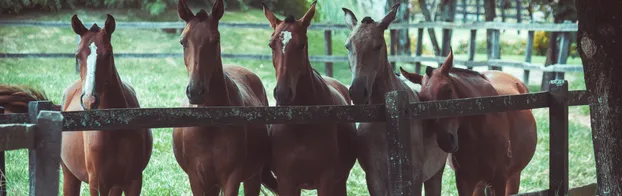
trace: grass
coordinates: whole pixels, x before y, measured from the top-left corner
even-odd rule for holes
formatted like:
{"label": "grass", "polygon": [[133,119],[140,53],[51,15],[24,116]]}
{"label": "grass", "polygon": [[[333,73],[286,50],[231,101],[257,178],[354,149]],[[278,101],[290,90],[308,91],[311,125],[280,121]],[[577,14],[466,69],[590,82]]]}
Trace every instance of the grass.
{"label": "grass", "polygon": [[[187,77],[181,57],[163,59],[116,59],[116,65],[122,79],[134,87],[142,107],[148,108],[161,107],[178,107],[185,98],[184,93]],[[0,84],[25,84],[44,90],[51,100],[58,104],[65,88],[79,77],[74,71],[75,59],[0,59]],[[143,195],[191,195],[186,174],[181,170],[173,157],[171,141],[172,133],[170,128],[153,130],[154,138],[154,148],[150,163],[144,172]],[[51,53],[55,52],[70,53],[75,52],[75,35],[70,28],[0,27],[0,52],[41,53]],[[570,187],[574,187],[595,182],[596,177],[589,122],[589,109],[585,106],[571,108],[569,170]],[[113,35],[113,45],[116,52],[181,52],[178,35],[165,33],[161,30],[127,29],[117,29]],[[520,191],[524,192],[546,189],[548,185],[548,110],[544,109],[533,110],[538,126],[538,142],[537,151],[529,165],[523,172]],[[221,33],[222,52],[235,53],[270,54],[267,42],[271,32],[266,30],[238,29],[223,29]],[[27,150],[7,151],[7,171],[9,195],[28,195]],[[165,13],[165,17],[156,19],[146,16],[137,10],[76,10],[82,21],[98,21],[102,25],[106,13],[111,12],[118,21],[168,21],[177,20],[174,11]],[[224,59],[224,63],[235,63],[244,65],[257,73],[262,79],[270,97],[275,84],[274,71],[271,61],[255,61]],[[348,195],[368,195],[364,175],[357,164],[351,172],[348,182]],[[261,10],[251,10],[247,12],[226,12],[223,21],[249,22],[266,22]],[[15,17],[2,16],[6,19],[50,20],[70,21],[73,12],[65,11],[53,14],[31,13]],[[311,55],[323,55],[323,31],[309,31],[309,51]],[[453,171],[448,166],[444,173],[443,195],[457,195]],[[337,62],[334,69],[336,78],[346,84],[350,84],[350,75],[347,64]],[[346,38],[345,33],[334,33],[333,51],[335,55],[346,55],[345,50],[341,44]],[[567,74],[571,90],[585,89],[582,74]],[[503,55],[503,59],[522,60],[522,56]],[[454,41],[468,37],[456,31]],[[314,63],[315,68],[323,74],[323,64]],[[534,57],[533,62],[544,62],[544,57]],[[303,191],[304,195],[316,195],[315,191]],[[87,186],[83,184],[83,194],[87,194]],[[481,54],[476,56],[476,60],[486,58]],[[577,63],[580,59],[571,59],[569,63]],[[465,54],[457,54],[460,59]]]}

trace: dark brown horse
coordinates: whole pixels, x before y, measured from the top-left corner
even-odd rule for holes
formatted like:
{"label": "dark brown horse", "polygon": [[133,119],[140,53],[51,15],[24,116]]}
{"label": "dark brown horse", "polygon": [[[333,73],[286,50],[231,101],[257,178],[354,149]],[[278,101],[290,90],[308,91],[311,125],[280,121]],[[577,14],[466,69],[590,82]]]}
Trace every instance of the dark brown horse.
{"label": "dark brown horse", "polygon": [[[525,168],[532,158],[535,151],[537,137],[535,120],[531,110],[522,110],[470,116],[427,120],[430,127],[437,131],[437,137],[439,145],[444,151],[451,153],[449,163],[455,171],[458,190],[460,195],[482,195],[484,190],[475,188],[490,185],[495,195],[508,195],[518,193],[520,182],[520,173]],[[518,79],[506,73],[498,71],[488,71],[481,74],[477,72],[465,69],[453,68],[453,53],[452,51],[439,69],[427,68],[425,76],[407,72],[401,69],[402,74],[413,82],[422,85],[420,96],[423,101],[429,101],[504,95],[514,95],[528,93],[526,85]]]}
{"label": "dark brown horse", "polygon": [[[353,79],[349,91],[354,104],[385,104],[385,93],[398,90],[407,92],[411,102],[419,102],[419,97],[407,84],[397,77],[387,57],[387,49],[384,37],[384,32],[395,18],[397,10],[400,4],[396,4],[384,18],[377,22],[368,17],[363,18],[360,24],[353,12],[345,8],[342,8],[345,13],[345,21],[352,31],[346,42],[346,47],[349,52],[349,58]],[[442,176],[447,154],[439,148],[434,131],[429,129],[423,129],[421,120],[412,119],[411,124],[412,151],[415,188],[417,195],[421,193],[421,183],[425,181],[426,195],[440,195],[442,180]],[[388,195],[388,165],[387,161],[388,151],[386,136],[386,123],[360,123],[358,129],[359,152],[358,156],[359,162],[366,174],[367,184],[370,195]]]}
{"label": "dark brown horse", "polygon": [[[106,131],[88,130],[72,132],[63,132],[61,156],[64,176],[64,195],[79,195],[81,181],[90,184],[90,195],[121,195],[121,191],[127,195],[140,195],[142,183],[142,172],[146,167],[150,159],[153,141],[150,129],[134,129],[132,130],[122,130]],[[115,29],[115,19],[108,13],[103,30],[95,24],[89,30],[85,27],[75,14],[72,18],[72,28],[81,38],[76,55],[80,68],[80,78],[64,91],[61,111],[76,111],[115,108],[136,108],[140,107],[133,88],[121,80],[115,67],[113,49],[111,42],[111,36]]]}
{"label": "dark brown horse", "polygon": [[[323,124],[280,124],[272,126],[273,156],[272,160],[274,165],[273,169],[276,175],[278,183],[278,194],[286,196],[301,195],[301,189],[317,189],[320,196],[335,195],[346,195],[346,183],[349,173],[355,162],[355,142],[356,132],[354,123],[325,123]],[[264,4],[264,13],[274,31],[269,41],[269,45],[272,49],[273,64],[276,71],[277,84],[274,90],[274,95],[278,105],[284,106],[301,105],[350,105],[346,87],[336,80],[321,76],[309,63],[307,30],[315,12],[315,1],[306,14],[300,20],[295,20],[293,16],[289,16],[283,21],[279,20]]]}
{"label": "dark brown horse", "polygon": [[43,91],[39,91],[29,86],[24,86],[0,85],[0,106],[4,108],[6,114],[15,113],[28,113],[28,105],[30,101],[43,101],[48,99]]}
{"label": "dark brown horse", "polygon": [[[262,177],[269,180],[264,181],[270,189],[275,189],[276,182],[268,166],[271,151],[268,130],[266,124],[251,124],[247,125],[230,125],[175,128],[173,134],[173,146],[175,156],[180,166],[188,175],[193,195],[218,195],[221,189],[228,196],[238,195],[240,182],[244,182],[245,195],[259,195]],[[181,36],[181,42],[184,52],[184,60],[189,77],[186,93],[189,103],[192,107],[215,106],[268,106],[265,90],[259,77],[246,68],[236,65],[222,65],[218,24],[224,13],[224,2],[220,0],[215,2],[209,15],[203,10],[194,15],[184,0],[178,0],[178,15],[186,22],[186,26]]]}

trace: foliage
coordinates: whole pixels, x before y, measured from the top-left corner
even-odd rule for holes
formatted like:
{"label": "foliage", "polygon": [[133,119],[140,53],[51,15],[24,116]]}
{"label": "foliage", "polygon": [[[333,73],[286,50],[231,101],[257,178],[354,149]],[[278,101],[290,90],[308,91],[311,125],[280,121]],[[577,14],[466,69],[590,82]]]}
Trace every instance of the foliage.
{"label": "foliage", "polygon": [[550,34],[549,32],[540,31],[536,31],[535,33],[534,31],[534,45],[533,43],[534,54],[539,55],[545,55],[548,49],[548,41]]}

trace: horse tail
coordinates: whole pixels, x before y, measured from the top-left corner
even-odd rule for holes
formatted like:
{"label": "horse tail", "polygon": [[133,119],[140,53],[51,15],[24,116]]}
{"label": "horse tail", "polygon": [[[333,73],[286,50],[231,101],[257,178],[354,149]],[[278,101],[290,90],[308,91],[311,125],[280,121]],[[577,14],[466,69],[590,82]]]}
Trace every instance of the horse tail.
{"label": "horse tail", "polygon": [[261,175],[261,180],[263,185],[267,187],[269,191],[273,193],[273,194],[277,192],[277,182],[276,178],[272,175],[270,168],[267,164],[266,166],[263,167]]}
{"label": "horse tail", "polygon": [[0,85],[0,106],[1,106],[14,113],[28,113],[28,103],[31,101],[38,101],[49,100],[43,91],[39,91],[32,87],[28,86],[18,86],[4,85]]}

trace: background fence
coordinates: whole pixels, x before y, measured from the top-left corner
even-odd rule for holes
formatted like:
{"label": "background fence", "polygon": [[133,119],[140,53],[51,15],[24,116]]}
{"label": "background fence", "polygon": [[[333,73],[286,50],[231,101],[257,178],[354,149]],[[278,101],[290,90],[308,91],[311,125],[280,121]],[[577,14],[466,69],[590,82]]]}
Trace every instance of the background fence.
{"label": "background fence", "polygon": [[[34,153],[47,152],[48,156],[38,154],[36,163],[31,161],[31,195],[39,195],[40,191],[50,194],[58,191],[58,166],[60,144],[53,141],[60,141],[61,129],[57,119],[62,119],[62,131],[95,130],[107,130],[141,128],[183,127],[213,124],[246,124],[250,123],[271,124],[290,124],[344,122],[387,122],[387,132],[389,171],[391,195],[413,195],[413,173],[400,171],[412,171],[410,163],[411,155],[408,149],[410,129],[409,119],[426,119],[475,115],[507,111],[540,108],[549,108],[550,143],[549,186],[548,190],[523,195],[566,195],[568,188],[568,106],[587,105],[587,91],[568,91],[567,81],[551,81],[549,91],[517,95],[471,98],[429,102],[409,103],[405,91],[395,91],[387,94],[385,104],[345,106],[300,106],[278,107],[225,107],[111,109],[81,111],[61,112],[62,116],[51,120],[44,118],[54,112],[39,113],[44,110],[57,110],[59,106],[55,106],[48,102],[30,102],[28,114],[14,114],[0,115],[0,124],[15,123],[37,123],[37,130],[34,136],[27,136],[28,132],[0,130],[2,145],[7,146],[14,145],[6,141],[14,134],[18,134],[22,137],[35,138],[27,141],[34,141]],[[39,188],[37,183],[44,179],[53,179],[57,182]],[[577,192],[593,190],[594,185],[571,190]],[[17,149],[14,146],[3,150]]]}
{"label": "background fence", "polygon": [[[577,31],[577,23],[546,24],[501,23],[495,22],[451,23],[443,22],[424,22],[420,23],[396,23],[390,25],[389,29],[417,29],[417,40],[415,54],[410,56],[389,56],[389,62],[414,63],[416,72],[420,72],[422,62],[442,63],[446,57],[438,56],[422,56],[424,29],[431,28],[447,30],[465,29],[470,31],[468,59],[455,59],[453,63],[471,68],[476,67],[487,67],[494,69],[498,67],[510,67],[524,69],[523,81],[528,84],[530,71],[557,72],[583,72],[583,67],[579,64],[567,64],[568,50],[570,43],[570,33]],[[548,66],[531,63],[535,31],[556,32],[561,36],[556,64]],[[349,30],[344,24],[312,24],[309,30],[324,31],[325,56],[309,56],[311,62],[323,62],[325,66],[325,74],[333,77],[333,62],[348,62],[348,56],[332,56],[332,31]],[[512,30],[527,31],[527,42],[525,50],[525,58],[524,62],[504,60],[501,59],[501,48],[500,33],[504,30]],[[185,27],[185,23],[181,22],[116,22],[116,28],[163,29],[181,29]],[[476,47],[476,35],[478,30],[492,30],[493,34],[488,38],[492,45],[488,52],[488,59],[484,61],[475,61]],[[0,26],[26,26],[72,28],[70,22],[12,21],[0,20]],[[0,58],[75,58],[75,53],[0,53]],[[115,53],[115,58],[153,58],[182,57],[183,53]],[[220,22],[218,28],[237,28],[270,29],[269,24],[259,23],[230,23]],[[223,53],[222,58],[257,60],[271,60],[271,54],[239,54]],[[395,55],[394,46],[390,48],[390,53]],[[390,39],[392,46],[396,44],[394,39]],[[558,79],[563,79],[563,74],[559,74]],[[449,37],[442,42],[451,41]],[[441,44],[446,47],[450,44]],[[77,42],[79,42],[79,36],[77,36]],[[84,24],[93,24],[88,22]],[[76,62],[76,70],[78,69]]]}

